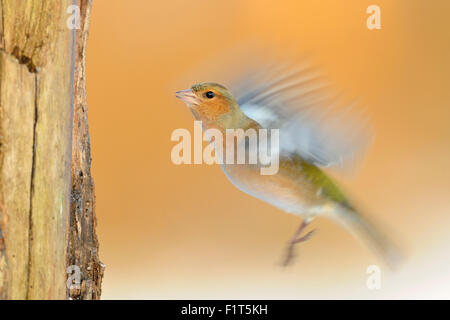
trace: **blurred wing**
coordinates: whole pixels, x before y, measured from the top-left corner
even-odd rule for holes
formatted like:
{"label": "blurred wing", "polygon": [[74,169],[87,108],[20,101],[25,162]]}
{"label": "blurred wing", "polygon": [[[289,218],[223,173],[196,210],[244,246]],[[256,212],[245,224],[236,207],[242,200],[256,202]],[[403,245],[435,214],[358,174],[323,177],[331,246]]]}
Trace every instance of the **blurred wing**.
{"label": "blurred wing", "polygon": [[328,94],[327,84],[322,81],[318,73],[313,69],[308,67],[294,69],[288,65],[274,68],[269,68],[264,71],[253,71],[234,82],[235,96],[243,112],[250,118],[256,121],[265,128],[280,129],[280,153],[297,154],[309,162],[322,166],[335,166],[343,168],[350,164],[355,164],[355,161],[372,139],[371,130],[361,112],[354,110],[352,104],[346,105],[340,103],[339,97]]}

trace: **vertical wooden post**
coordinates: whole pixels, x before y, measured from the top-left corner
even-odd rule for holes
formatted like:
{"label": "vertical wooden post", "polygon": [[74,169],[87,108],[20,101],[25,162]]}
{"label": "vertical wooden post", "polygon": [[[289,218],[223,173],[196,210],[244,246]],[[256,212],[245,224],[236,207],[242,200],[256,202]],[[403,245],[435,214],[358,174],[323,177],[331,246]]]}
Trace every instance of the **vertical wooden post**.
{"label": "vertical wooden post", "polygon": [[[85,105],[85,98],[84,74],[76,71],[80,64],[84,67],[84,40],[80,56],[78,39],[87,39],[87,15],[83,19],[84,29],[77,30],[69,28],[66,23],[69,16],[67,10],[73,3],[90,10],[90,0],[0,0],[0,299],[64,299],[70,296],[66,283],[67,263],[78,262],[81,270],[96,267],[98,271],[82,275],[82,281],[95,276],[95,294],[73,297],[78,298],[98,298],[100,293],[99,287],[103,270],[97,256],[98,243],[95,234],[94,198],[90,173],[89,137],[87,131],[87,118],[79,118],[75,105]],[[74,189],[82,194],[83,208],[89,203],[88,225],[78,226],[78,234],[84,237],[75,244],[71,236],[73,217],[77,215],[74,205]],[[79,246],[84,253],[89,245],[92,250],[91,259],[73,260],[73,253]],[[72,178],[72,173],[83,169],[90,182],[75,186],[81,181]],[[89,162],[75,160],[81,157]],[[78,128],[72,124],[76,119]],[[82,264],[91,261],[91,266]],[[85,131],[78,130],[85,125]]]}

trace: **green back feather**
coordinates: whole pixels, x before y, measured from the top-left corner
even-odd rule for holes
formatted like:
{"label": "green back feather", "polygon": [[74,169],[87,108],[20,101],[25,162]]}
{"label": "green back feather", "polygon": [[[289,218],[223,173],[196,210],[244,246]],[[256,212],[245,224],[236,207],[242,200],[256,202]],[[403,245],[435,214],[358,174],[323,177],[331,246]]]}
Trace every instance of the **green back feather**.
{"label": "green back feather", "polygon": [[301,173],[303,178],[313,185],[316,191],[320,190],[321,196],[332,201],[337,203],[345,207],[353,210],[353,209],[340,189],[334,181],[323,171],[315,165],[297,156],[294,160],[296,167],[301,166]]}

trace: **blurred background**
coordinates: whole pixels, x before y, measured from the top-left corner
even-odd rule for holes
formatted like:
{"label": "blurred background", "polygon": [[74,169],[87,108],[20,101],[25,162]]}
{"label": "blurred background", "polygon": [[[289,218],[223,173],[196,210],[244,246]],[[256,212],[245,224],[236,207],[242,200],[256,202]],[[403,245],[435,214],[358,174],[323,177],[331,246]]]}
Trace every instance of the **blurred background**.
{"label": "blurred background", "polygon": [[[102,299],[207,298],[287,298],[450,298],[450,168],[450,29],[448,21],[450,1],[376,0],[366,1],[260,0],[194,1],[94,0],[87,60],[88,99],[101,260],[106,264]],[[355,176],[342,182],[347,193],[389,230],[407,255],[407,261],[395,272],[386,271],[380,260],[343,229],[329,221],[318,218],[311,226],[319,231],[311,240],[300,246],[298,258],[292,267],[284,269],[279,266],[288,240],[301,222],[299,218],[284,213],[237,190],[224,176],[219,166],[197,165],[174,165],[169,156],[175,143],[170,140],[172,130],[185,127],[192,132],[193,118],[186,106],[174,97],[174,92],[193,85],[185,80],[188,73],[195,82],[218,80],[195,78],[196,65],[216,59],[219,65],[224,53],[254,40],[293,57],[307,53],[321,66],[336,89],[358,99],[373,121],[376,133],[375,141]],[[382,268],[380,290],[368,290],[366,268],[374,263]],[[381,30],[368,30],[366,8],[374,3],[381,8]]]}

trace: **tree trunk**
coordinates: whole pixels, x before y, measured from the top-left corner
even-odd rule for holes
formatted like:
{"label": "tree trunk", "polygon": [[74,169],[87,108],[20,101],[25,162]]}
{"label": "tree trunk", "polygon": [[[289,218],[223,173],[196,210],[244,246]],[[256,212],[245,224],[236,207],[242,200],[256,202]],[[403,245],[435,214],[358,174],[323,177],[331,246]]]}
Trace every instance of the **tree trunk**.
{"label": "tree trunk", "polygon": [[[101,281],[104,267],[98,259],[98,243],[96,235],[95,202],[93,183],[90,172],[90,146],[88,130],[85,85],[85,49],[89,26],[90,0],[1,0],[0,5],[0,299],[99,299],[101,291]],[[80,10],[80,29],[69,28],[67,22],[72,12],[69,7],[75,3]],[[72,285],[65,284],[69,275]]]}

